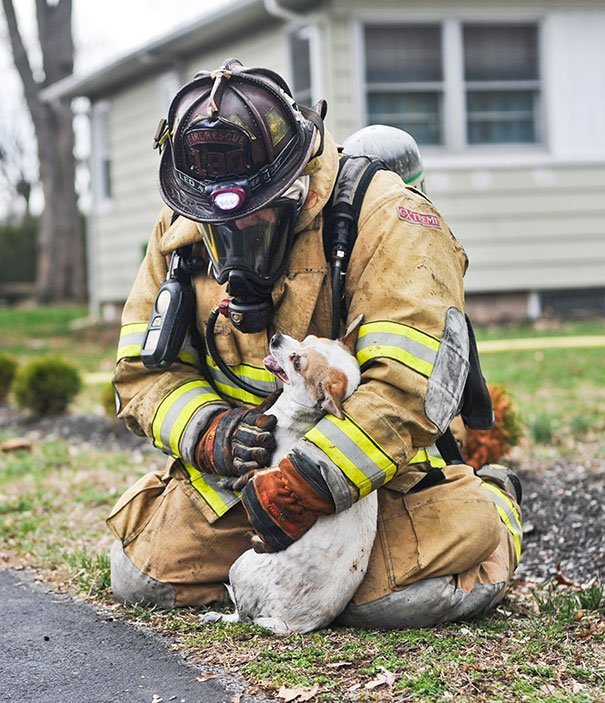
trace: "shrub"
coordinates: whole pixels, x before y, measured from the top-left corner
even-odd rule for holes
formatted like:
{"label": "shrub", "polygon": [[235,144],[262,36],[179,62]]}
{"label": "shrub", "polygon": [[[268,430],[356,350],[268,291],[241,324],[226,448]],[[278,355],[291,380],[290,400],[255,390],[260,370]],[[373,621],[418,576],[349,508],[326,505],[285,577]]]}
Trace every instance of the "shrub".
{"label": "shrub", "polygon": [[552,418],[546,414],[540,414],[531,418],[530,425],[531,433],[535,442],[538,444],[549,444],[552,440],[554,435],[553,422]]}
{"label": "shrub", "polygon": [[15,375],[18,364],[16,358],[11,355],[4,353],[0,353],[0,403],[5,401],[8,394]]}
{"label": "shrub", "polygon": [[488,387],[492,401],[495,419],[495,425],[489,430],[467,430],[463,443],[463,450],[467,463],[475,468],[491,463],[497,463],[519,442],[522,432],[522,427],[519,415],[507,390],[503,385],[489,385]]}
{"label": "shrub", "polygon": [[82,384],[80,373],[74,366],[57,357],[43,357],[25,364],[17,371],[13,384],[13,391],[19,408],[30,410],[33,414],[38,416],[58,414],[65,412],[70,402],[78,393]]}
{"label": "shrub", "polygon": [[108,382],[103,385],[101,392],[101,402],[105,415],[110,418],[115,419],[117,415],[116,410],[116,400],[115,391],[112,382]]}

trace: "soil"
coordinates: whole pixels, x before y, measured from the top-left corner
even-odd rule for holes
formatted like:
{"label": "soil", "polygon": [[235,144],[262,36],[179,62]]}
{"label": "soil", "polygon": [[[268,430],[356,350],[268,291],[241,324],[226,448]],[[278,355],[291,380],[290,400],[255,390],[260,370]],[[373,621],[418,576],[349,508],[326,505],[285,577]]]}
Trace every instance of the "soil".
{"label": "soil", "polygon": [[[572,458],[562,459],[556,455],[537,461],[530,450],[517,453],[512,461],[522,480],[524,536],[523,557],[516,573],[517,580],[542,582],[556,579],[581,584],[605,580],[605,454],[602,444],[594,443],[577,444],[575,451],[566,451]],[[67,415],[36,420],[24,416],[9,408],[0,408],[0,432],[35,441],[46,439],[62,439],[69,443],[86,444],[115,451],[129,451],[145,449],[150,446],[148,440],[131,434],[123,424],[98,415]]]}

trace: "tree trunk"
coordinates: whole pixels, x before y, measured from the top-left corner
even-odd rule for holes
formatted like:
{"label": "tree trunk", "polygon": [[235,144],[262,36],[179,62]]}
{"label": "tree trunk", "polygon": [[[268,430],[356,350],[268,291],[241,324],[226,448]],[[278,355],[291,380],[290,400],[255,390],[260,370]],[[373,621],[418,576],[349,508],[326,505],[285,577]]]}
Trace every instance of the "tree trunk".
{"label": "tree trunk", "polygon": [[21,78],[28,107],[34,124],[40,165],[40,174],[45,202],[38,235],[38,250],[36,290],[38,299],[44,303],[68,299],[84,300],[86,296],[83,234],[75,187],[75,170],[73,116],[69,101],[43,102],[39,92],[45,87],[71,74],[73,70],[74,47],[71,26],[71,0],[59,0],[54,4],[48,4],[47,0],[36,0],[36,9],[39,41],[43,59],[44,81],[36,82],[18,27],[12,0],[2,0],[15,64]]}

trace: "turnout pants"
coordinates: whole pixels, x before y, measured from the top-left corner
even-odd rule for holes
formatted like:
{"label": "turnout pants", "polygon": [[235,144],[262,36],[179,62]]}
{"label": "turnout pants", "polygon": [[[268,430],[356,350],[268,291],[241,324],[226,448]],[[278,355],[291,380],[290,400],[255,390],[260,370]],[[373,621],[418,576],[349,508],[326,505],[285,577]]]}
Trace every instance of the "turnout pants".
{"label": "turnout pants", "polygon": [[[465,464],[445,468],[446,480],[434,486],[404,494],[389,486],[379,489],[378,530],[365,579],[338,622],[350,626],[390,628],[420,627],[473,617],[490,608],[502,598],[520,557],[522,531],[520,510],[505,470],[490,466],[476,474]],[[231,564],[250,546],[251,529],[240,503],[214,522],[209,520],[207,506],[176,463],[167,473],[147,473],[119,499],[107,521],[117,539],[111,550],[111,574],[113,591],[119,601],[153,604],[163,607],[206,605],[229,600],[225,588]]]}

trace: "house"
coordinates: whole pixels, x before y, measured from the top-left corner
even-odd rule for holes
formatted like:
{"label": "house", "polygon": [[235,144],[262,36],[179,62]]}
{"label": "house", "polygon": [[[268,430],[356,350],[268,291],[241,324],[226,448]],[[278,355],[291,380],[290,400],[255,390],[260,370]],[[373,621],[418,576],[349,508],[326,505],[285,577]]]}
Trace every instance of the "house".
{"label": "house", "polygon": [[175,90],[201,68],[217,68],[226,57],[237,56],[246,64],[272,67],[288,79],[299,101],[308,104],[324,96],[329,103],[327,125],[339,142],[367,123],[393,124],[411,132],[419,142],[425,163],[428,192],[468,252],[471,263],[466,280],[469,304],[476,319],[535,318],[550,309],[563,314],[584,309],[605,312],[605,4],[600,0],[512,0],[505,4],[492,0],[436,0],[432,2],[383,0],[236,0],[220,10],[140,48],[89,75],[71,77],[47,89],[46,98],[88,96],[92,138],[91,166],[94,202],[89,219],[89,253],[92,309],[114,316],[126,298],[161,202],[155,184],[159,154],[150,147],[157,122],[166,112]]}

